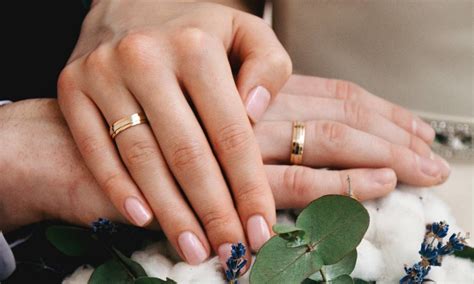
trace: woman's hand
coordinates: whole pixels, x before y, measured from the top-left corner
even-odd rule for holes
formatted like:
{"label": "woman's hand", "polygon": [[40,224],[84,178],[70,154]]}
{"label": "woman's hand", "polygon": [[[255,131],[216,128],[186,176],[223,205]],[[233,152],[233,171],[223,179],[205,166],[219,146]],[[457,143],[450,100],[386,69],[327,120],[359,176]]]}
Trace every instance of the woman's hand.
{"label": "woman's hand", "polygon": [[[216,4],[179,3],[139,0],[101,0],[94,3],[84,22],[78,43],[58,82],[58,94],[59,104],[86,164],[102,189],[118,210],[133,223],[140,226],[148,225],[154,214],[171,242],[190,264],[196,264],[207,258],[211,247],[217,252],[232,243],[249,241],[251,249],[256,250],[270,237],[270,229],[275,220],[275,208],[270,187],[266,178],[260,153],[248,116],[255,122],[260,118],[270,101],[291,74],[291,61],[270,28],[259,18]],[[117,136],[114,144],[108,133],[108,126],[120,119],[143,111],[150,122],[129,129]],[[239,71],[235,82],[232,70]]]}
{"label": "woman's hand", "polygon": [[[432,186],[444,182],[450,174],[450,167],[446,161],[431,151],[430,146],[434,138],[434,131],[430,126],[408,111],[371,94],[355,84],[343,81],[306,76],[293,75],[283,89],[282,93],[264,116],[264,120],[254,126],[265,164],[275,163],[288,164],[290,155],[290,144],[292,132],[291,121],[298,120],[306,121],[307,132],[303,163],[314,168],[328,167],[333,168],[390,168],[394,170],[399,180],[404,183],[417,186]],[[366,199],[375,196],[362,196],[360,192],[357,196]],[[366,190],[363,194],[371,192]]]}

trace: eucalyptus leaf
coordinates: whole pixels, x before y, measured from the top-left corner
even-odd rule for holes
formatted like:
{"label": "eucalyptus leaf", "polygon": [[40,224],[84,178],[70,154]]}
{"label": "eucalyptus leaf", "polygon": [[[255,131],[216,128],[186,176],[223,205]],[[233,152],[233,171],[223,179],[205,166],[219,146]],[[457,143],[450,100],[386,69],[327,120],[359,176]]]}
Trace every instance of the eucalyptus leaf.
{"label": "eucalyptus leaf", "polygon": [[121,252],[114,248],[112,248],[118,259],[128,271],[134,278],[146,277],[147,275],[145,271],[142,266],[138,263],[127,257],[121,253]]}
{"label": "eucalyptus leaf", "polygon": [[473,263],[474,261],[474,248],[473,248],[469,246],[464,246],[464,249],[461,251],[455,251],[454,254],[457,257],[468,259],[470,259]]}
{"label": "eucalyptus leaf", "polygon": [[270,239],[260,250],[257,255],[256,260],[250,275],[250,282],[255,283],[300,283],[326,265],[335,264],[358,246],[369,225],[369,216],[366,210],[359,202],[352,198],[338,195],[327,195],[312,202],[302,211],[297,220],[296,227],[304,230],[309,238],[309,243],[305,246],[291,248],[287,246],[288,241],[276,236]]}
{"label": "eucalyptus leaf", "polygon": [[309,243],[309,239],[306,233],[303,229],[295,227],[296,226],[285,224],[275,224],[272,228],[275,233],[280,237],[288,241],[287,246],[290,247],[297,247],[306,245]]}
{"label": "eucalyptus leaf", "polygon": [[354,281],[351,276],[347,275],[342,275],[336,278],[336,279],[324,282],[320,282],[322,283],[333,284],[354,284]]}
{"label": "eucalyptus leaf", "polygon": [[174,284],[178,283],[168,278],[165,279],[167,280],[158,279],[160,278],[148,277],[139,277],[141,278],[136,279],[134,283],[135,284]]}
{"label": "eucalyptus leaf", "polygon": [[318,281],[322,281],[323,279],[321,273],[323,272],[327,281],[334,280],[340,276],[345,275],[350,275],[354,269],[357,259],[357,251],[353,250],[347,255],[343,259],[336,263],[331,265],[326,265],[322,267],[320,272],[317,272],[309,277],[310,279]]}
{"label": "eucalyptus leaf", "polygon": [[89,251],[93,249],[97,242],[92,238],[89,230],[82,228],[69,226],[65,226],[55,225],[47,228],[45,233],[47,238],[51,243],[55,247],[64,254],[70,256],[80,256],[85,254]]}
{"label": "eucalyptus leaf", "polygon": [[103,264],[96,268],[89,279],[88,284],[107,284],[111,283],[118,284],[133,284],[135,279],[127,270],[123,265],[123,264],[116,259],[112,259]]}

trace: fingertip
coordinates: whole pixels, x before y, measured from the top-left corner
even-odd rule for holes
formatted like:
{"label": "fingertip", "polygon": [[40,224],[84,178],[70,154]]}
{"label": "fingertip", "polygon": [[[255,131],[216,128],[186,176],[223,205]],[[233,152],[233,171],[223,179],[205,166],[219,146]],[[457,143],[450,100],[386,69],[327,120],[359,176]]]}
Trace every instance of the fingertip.
{"label": "fingertip", "polygon": [[249,117],[253,123],[258,122],[265,112],[270,104],[271,96],[270,92],[266,88],[262,86],[257,86],[249,92],[245,104],[246,110]]}
{"label": "fingertip", "polygon": [[435,130],[430,125],[419,118],[415,118],[412,122],[412,132],[416,135],[417,135],[423,140],[430,145],[433,143],[435,138],[436,134]]}
{"label": "fingertip", "polygon": [[127,213],[133,224],[138,225],[136,226],[142,227],[146,226],[152,222],[153,218],[153,216],[149,209],[143,204],[139,200],[138,198],[134,197],[129,197],[125,199],[124,206],[125,210]]}
{"label": "fingertip", "polygon": [[196,265],[200,264],[206,260],[209,256],[208,252],[202,243],[197,236],[192,231],[186,231],[181,233],[178,237],[178,243],[180,250],[184,256],[185,260],[191,265]]}

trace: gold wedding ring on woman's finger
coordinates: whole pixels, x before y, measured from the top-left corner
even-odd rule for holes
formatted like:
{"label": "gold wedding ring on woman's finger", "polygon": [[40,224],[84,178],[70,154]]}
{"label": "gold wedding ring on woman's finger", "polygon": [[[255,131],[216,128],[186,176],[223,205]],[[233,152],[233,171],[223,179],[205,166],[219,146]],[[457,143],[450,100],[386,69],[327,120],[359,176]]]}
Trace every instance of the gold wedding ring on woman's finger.
{"label": "gold wedding ring on woman's finger", "polygon": [[291,145],[291,153],[290,160],[291,164],[298,165],[302,164],[303,159],[303,155],[305,136],[305,127],[303,122],[298,121],[294,121],[293,124],[292,142]]}
{"label": "gold wedding ring on woman's finger", "polygon": [[109,132],[113,140],[119,134],[124,131],[134,126],[148,123],[148,121],[146,117],[143,113],[135,113],[131,115],[118,120],[111,125],[110,128]]}

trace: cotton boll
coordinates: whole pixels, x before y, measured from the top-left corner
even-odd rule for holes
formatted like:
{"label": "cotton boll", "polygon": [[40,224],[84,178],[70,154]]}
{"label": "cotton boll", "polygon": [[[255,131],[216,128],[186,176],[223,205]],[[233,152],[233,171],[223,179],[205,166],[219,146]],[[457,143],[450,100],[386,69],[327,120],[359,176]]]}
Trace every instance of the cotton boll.
{"label": "cotton boll", "polygon": [[79,267],[74,271],[74,273],[69,276],[62,281],[63,284],[87,284],[89,279],[92,274],[94,270],[94,268],[88,265],[84,265]]}
{"label": "cotton boll", "polygon": [[370,220],[369,226],[365,235],[364,238],[365,239],[371,242],[375,240],[376,227],[376,223],[375,219],[376,219],[378,215],[377,212],[378,202],[374,200],[370,200],[372,201],[365,201],[363,204],[369,214]]}
{"label": "cotton boll", "polygon": [[203,264],[193,266],[183,262],[178,263],[172,268],[168,277],[181,284],[192,284],[190,283],[210,284],[227,283],[224,279],[223,272],[218,260],[218,256],[213,258],[202,263]]}
{"label": "cotton boll", "polygon": [[445,271],[445,278],[441,279],[435,278],[436,275],[429,273],[427,277],[434,280],[438,283],[474,283],[474,263],[467,259],[464,259],[452,256],[446,256],[443,260],[441,268]]}
{"label": "cotton boll", "polygon": [[374,245],[381,249],[386,268],[380,281],[395,282],[404,274],[403,268],[404,264],[411,265],[419,260],[418,250],[423,239],[425,231],[424,216],[420,200],[415,195],[401,191],[395,191],[380,200],[378,213],[375,220],[376,234]]}
{"label": "cotton boll", "polygon": [[166,257],[159,252],[163,251],[163,247],[158,243],[147,247],[144,251],[138,251],[132,254],[131,259],[141,264],[148,276],[153,277],[164,279],[168,276],[174,264]]}
{"label": "cotton boll", "polygon": [[380,278],[384,270],[385,265],[383,257],[382,252],[371,243],[364,238],[357,248],[357,253],[358,255],[356,265],[352,274],[353,277],[362,279],[368,281],[374,281]]}

